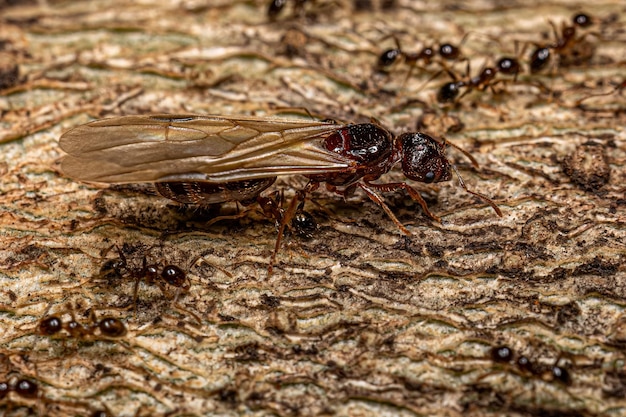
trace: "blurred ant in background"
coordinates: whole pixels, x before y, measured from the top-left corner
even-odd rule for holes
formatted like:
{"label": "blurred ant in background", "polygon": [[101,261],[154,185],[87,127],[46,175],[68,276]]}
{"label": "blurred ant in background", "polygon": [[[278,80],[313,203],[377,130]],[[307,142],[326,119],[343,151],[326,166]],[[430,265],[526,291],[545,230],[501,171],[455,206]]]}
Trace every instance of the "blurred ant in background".
{"label": "blurred ant in background", "polygon": [[595,51],[593,45],[584,38],[591,33],[585,33],[577,37],[577,29],[585,29],[593,25],[592,19],[587,14],[579,13],[572,18],[572,25],[562,24],[560,34],[554,22],[549,22],[552,27],[555,39],[555,42],[545,45],[538,45],[530,57],[529,67],[532,74],[538,73],[547,67],[554,53],[558,56],[560,66],[571,66],[584,64],[590,61]]}
{"label": "blurred ant in background", "polygon": [[[445,84],[441,86],[437,94],[437,100],[441,103],[449,103],[459,99],[473,90],[479,90],[484,91],[488,88],[495,92],[493,88],[496,84],[505,81],[502,79],[496,79],[497,74],[500,73],[513,76],[515,81],[522,68],[517,58],[507,57],[500,58],[495,67],[484,67],[477,76],[470,77],[469,61],[466,70],[466,78],[461,80],[456,75],[450,71],[446,70],[454,81]],[[459,97],[460,91],[465,87],[465,91]]]}
{"label": "blurred ant in background", "polygon": [[458,46],[451,43],[443,43],[438,46],[425,46],[418,52],[408,52],[402,49],[398,38],[394,35],[390,35],[394,40],[396,47],[391,49],[386,50],[379,55],[376,66],[377,70],[383,72],[387,71],[395,64],[402,61],[409,66],[409,71],[407,74],[405,81],[406,82],[420,61],[425,67],[436,61],[445,68],[447,68],[445,62],[460,62],[468,59],[463,56],[460,48],[467,38],[466,34]]}

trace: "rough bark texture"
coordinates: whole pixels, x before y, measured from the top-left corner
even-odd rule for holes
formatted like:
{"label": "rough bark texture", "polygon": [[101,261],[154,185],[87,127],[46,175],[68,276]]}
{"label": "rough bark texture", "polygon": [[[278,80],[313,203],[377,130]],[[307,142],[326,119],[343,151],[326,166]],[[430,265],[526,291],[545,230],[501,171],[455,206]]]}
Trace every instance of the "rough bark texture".
{"label": "rough bark texture", "polygon": [[[0,1],[0,144],[3,157],[0,163],[0,382],[7,381],[11,392],[0,400],[1,415],[90,415],[99,409],[118,416],[213,415],[444,415],[573,416],[626,414],[626,295],[625,102],[623,94],[625,62],[624,4],[620,0],[593,2],[594,25],[540,75],[521,74],[484,91],[474,89],[454,104],[442,106],[435,101],[436,89],[451,78],[438,64],[418,64],[407,79],[408,67],[399,63],[387,75],[374,70],[378,54],[394,46],[393,33],[408,52],[445,42],[461,43],[473,76],[505,55],[527,60],[536,44],[555,44],[549,18],[560,29],[581,7],[570,2],[489,2],[427,2],[398,0],[394,9],[378,10],[386,2],[311,2],[299,13],[292,13],[293,1],[273,23],[264,15],[267,5],[250,1],[109,1],[28,3],[16,6]],[[60,173],[58,138],[67,129],[95,118],[157,112],[263,115],[289,108],[306,108],[313,116],[361,122],[373,116],[396,133],[420,128],[469,150],[481,165],[477,170],[455,149],[448,150],[469,188],[494,198],[505,214],[502,218],[452,181],[435,186],[418,186],[441,223],[433,222],[402,192],[387,193],[384,200],[413,234],[404,237],[381,209],[359,192],[345,200],[328,192],[315,192],[306,207],[320,225],[308,240],[288,233],[271,277],[266,273],[276,236],[275,224],[255,211],[207,226],[209,218],[237,213],[231,204],[220,211],[180,207],[151,193],[149,186],[103,188],[70,180]],[[73,338],[66,329],[51,337],[37,331],[42,318],[53,315],[89,326],[106,316],[120,318],[128,333],[117,339],[105,339],[98,330]],[[142,280],[139,284],[135,309],[133,292],[145,259],[147,264],[175,264],[186,270],[191,288],[185,293]],[[303,178],[281,178],[275,187],[289,197],[304,184]],[[460,79],[466,76],[466,61],[446,64]],[[22,378],[37,385],[37,393],[15,387]],[[510,347],[512,358],[493,356],[498,346]],[[403,181],[402,173],[394,169],[383,181]],[[126,268],[113,263],[124,256]]]}

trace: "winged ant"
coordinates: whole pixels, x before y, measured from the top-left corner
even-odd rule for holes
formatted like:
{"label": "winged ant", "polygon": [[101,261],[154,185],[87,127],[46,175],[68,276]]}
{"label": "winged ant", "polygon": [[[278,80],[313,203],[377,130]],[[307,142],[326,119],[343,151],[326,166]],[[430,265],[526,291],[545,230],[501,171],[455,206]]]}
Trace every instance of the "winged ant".
{"label": "winged ant", "polygon": [[[411,180],[428,184],[451,180],[454,170],[462,188],[490,205],[500,217],[503,213],[489,197],[468,189],[456,168],[445,156],[448,142],[439,141],[424,133],[412,132],[396,136],[373,119],[370,123],[351,124],[270,117],[239,117],[155,114],[139,116],[125,116],[94,121],[71,129],[60,138],[60,147],[69,154],[63,159],[62,169],[66,175],[79,180],[113,184],[152,182],[160,194],[179,203],[203,205],[237,201],[245,205],[258,202],[267,216],[275,219],[280,225],[270,269],[280,245],[283,233],[308,195],[324,183],[329,191],[345,197],[359,188],[375,203],[381,207],[403,234],[410,235],[409,230],[396,218],[379,193],[403,190],[422,207],[425,214],[438,222],[440,218],[432,213],[418,191],[405,182],[381,183],[375,181],[399,162],[405,177]],[[300,174],[308,178],[307,185],[299,191],[286,210],[279,206],[275,200],[259,195],[272,185],[278,176]],[[475,167],[477,162],[465,151]]]}

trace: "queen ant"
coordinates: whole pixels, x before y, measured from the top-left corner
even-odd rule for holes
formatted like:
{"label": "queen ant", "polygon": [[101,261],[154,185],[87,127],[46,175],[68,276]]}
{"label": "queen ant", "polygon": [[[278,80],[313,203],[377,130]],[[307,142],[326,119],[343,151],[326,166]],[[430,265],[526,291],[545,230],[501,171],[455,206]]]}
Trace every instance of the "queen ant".
{"label": "queen ant", "polygon": [[584,29],[593,25],[592,19],[587,14],[579,13],[572,18],[572,25],[562,24],[560,34],[554,22],[550,21],[556,42],[546,45],[539,45],[531,55],[529,64],[530,72],[534,74],[539,72],[546,68],[551,59],[553,52],[559,57],[559,64],[563,66],[579,65],[590,60],[594,52],[594,48],[587,42],[584,39],[588,33],[577,36],[577,28]]}
{"label": "queen ant", "polygon": [[[441,86],[437,94],[437,101],[441,103],[446,103],[453,102],[467,94],[472,90],[479,90],[483,91],[488,88],[492,90],[496,84],[505,81],[501,79],[495,79],[498,73],[514,76],[514,81],[522,68],[517,58],[507,57],[500,58],[495,67],[484,67],[477,76],[469,77],[469,62],[466,71],[468,75],[465,80],[459,80],[454,73],[448,71],[449,75],[455,80]],[[466,88],[465,92],[459,96],[459,94],[462,88]]]}

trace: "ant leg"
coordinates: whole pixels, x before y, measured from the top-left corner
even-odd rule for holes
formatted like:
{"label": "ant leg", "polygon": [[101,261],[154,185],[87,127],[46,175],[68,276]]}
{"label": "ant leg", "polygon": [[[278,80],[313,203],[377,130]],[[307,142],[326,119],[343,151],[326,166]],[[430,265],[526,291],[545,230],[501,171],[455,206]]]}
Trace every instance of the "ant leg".
{"label": "ant leg", "polygon": [[133,292],[133,306],[134,316],[136,320],[138,291],[140,281],[146,276],[148,267],[146,258],[144,255],[142,268],[139,273],[134,272],[135,278],[135,282]]}
{"label": "ant leg", "polygon": [[369,187],[368,184],[358,182],[356,185],[363,190],[372,201],[381,207],[386,214],[401,231],[403,233],[408,236],[411,235],[410,231],[401,223],[386,204],[382,198],[374,189]]}
{"label": "ant leg", "polygon": [[205,223],[204,224],[205,227],[208,227],[220,221],[227,220],[234,220],[242,218],[246,216],[250,210],[245,210],[241,212],[236,214],[230,215],[217,216]]}
{"label": "ant leg", "polygon": [[[552,29],[555,40],[555,43],[551,45],[554,48],[558,47],[563,43],[564,39],[560,36],[559,31],[554,21],[550,20],[548,21]],[[563,27],[562,26],[561,31],[562,32],[563,31]]]}
{"label": "ant leg", "polygon": [[274,265],[282,242],[282,238],[286,227],[290,224],[298,210],[301,210],[304,204],[307,195],[315,190],[319,187],[319,183],[317,182],[310,181],[303,190],[296,192],[287,209],[283,211],[282,206],[277,213],[280,217],[275,218],[280,221],[280,224],[274,250],[270,259],[268,270],[268,277],[272,274],[273,266]]}
{"label": "ant leg", "polygon": [[466,192],[475,196],[479,198],[491,206],[498,216],[500,217],[504,216],[502,212],[495,202],[488,197],[480,193],[470,190],[466,185],[460,174],[457,169],[456,166],[451,164],[451,167],[455,172],[459,180],[460,185]]}
{"label": "ant leg", "polygon": [[272,254],[268,268],[268,276],[270,276],[280,248],[285,230],[285,228],[291,221],[294,217],[298,207],[300,206],[300,203],[304,203],[304,200],[306,195],[303,191],[298,191],[294,196],[291,201],[287,209],[283,213],[282,217],[280,219],[280,224],[274,250]]}
{"label": "ant leg", "polygon": [[[402,189],[406,191],[413,200],[420,204],[425,214],[432,219],[441,223],[441,219],[429,210],[427,204],[418,191],[417,191],[409,185],[405,183],[395,183],[381,184],[367,183],[367,185],[382,191],[387,192],[393,191],[397,189]],[[399,224],[399,222],[391,212],[389,208],[383,203],[381,206],[392,219],[394,223]],[[364,184],[358,182],[358,186],[368,193],[363,186]],[[380,205],[369,193],[367,194],[375,202]],[[403,231],[407,229],[400,224],[400,229]],[[378,194],[374,194],[380,199],[381,203],[382,200]]]}

